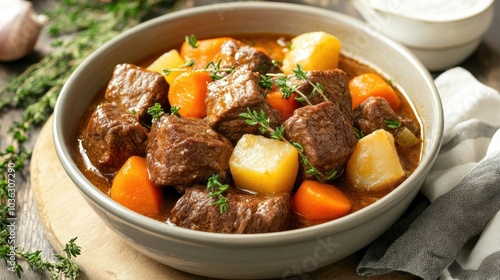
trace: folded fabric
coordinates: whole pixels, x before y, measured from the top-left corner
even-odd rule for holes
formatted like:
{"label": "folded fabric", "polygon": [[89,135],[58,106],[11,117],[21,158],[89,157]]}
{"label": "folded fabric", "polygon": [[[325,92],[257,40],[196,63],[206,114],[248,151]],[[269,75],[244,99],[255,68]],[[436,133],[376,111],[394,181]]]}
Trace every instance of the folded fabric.
{"label": "folded fabric", "polygon": [[410,273],[425,279],[500,279],[500,94],[493,89],[479,82],[465,69],[457,67],[444,72],[435,80],[443,105],[445,122],[443,143],[439,154],[422,188],[423,199],[417,199],[409,210],[409,214],[399,221],[369,247],[357,268],[358,275],[377,275],[392,272]]}

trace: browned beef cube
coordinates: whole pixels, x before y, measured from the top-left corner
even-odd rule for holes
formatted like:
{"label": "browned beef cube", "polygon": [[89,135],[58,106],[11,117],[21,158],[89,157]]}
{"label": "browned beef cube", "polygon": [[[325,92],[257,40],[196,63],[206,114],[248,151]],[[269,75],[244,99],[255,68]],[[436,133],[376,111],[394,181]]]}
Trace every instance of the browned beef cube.
{"label": "browned beef cube", "polygon": [[165,110],[169,110],[168,103],[168,97],[169,85],[165,79],[161,74],[130,64],[118,64],[114,70],[113,75],[107,86],[105,95],[106,99],[111,100],[125,107],[136,115],[141,123],[149,124],[151,120],[151,116],[147,112],[148,108],[152,107],[156,103],[160,103]]}
{"label": "browned beef cube", "polygon": [[[344,114],[345,118],[351,125],[353,124],[352,107],[352,101],[348,85],[348,79],[347,75],[343,70],[335,69],[336,70],[314,71],[310,71],[306,72],[309,81],[315,85],[318,83],[323,87],[324,94],[328,99],[339,107],[340,111]],[[313,87],[311,85],[308,81],[302,80],[292,77],[290,80],[291,83],[296,85],[298,90],[306,95],[312,104],[318,104],[325,101],[320,94],[316,93],[314,98],[312,98]],[[307,105],[304,101],[303,106]]]}
{"label": "browned beef cube", "polygon": [[229,160],[233,147],[228,139],[210,128],[208,124],[202,119],[194,118],[184,118],[173,115],[162,115],[160,118],[154,121],[149,134],[149,139],[147,145],[147,167],[150,174],[150,178],[153,183],[158,186],[175,186],[181,193],[184,188],[196,183],[205,183],[212,175],[217,174],[224,180],[229,166]]}
{"label": "browned beef cube", "polygon": [[247,113],[247,107],[258,112],[263,110],[269,119],[271,127],[275,127],[279,125],[281,121],[279,114],[276,110],[271,107],[264,97],[264,89],[259,85],[260,79],[258,73],[252,71],[248,65],[244,65],[237,68],[229,75],[208,85],[207,98],[206,97],[207,114],[206,121],[214,128],[219,131],[230,139],[234,144],[245,134],[259,134],[258,127],[249,125],[246,123],[245,119],[239,116],[242,113]]}
{"label": "browned beef cube", "polygon": [[220,68],[226,68],[237,67],[246,64],[248,64],[253,71],[263,74],[268,73],[280,73],[281,71],[279,68],[267,54],[261,49],[250,46],[236,40],[229,40],[222,45],[220,51],[214,58],[214,62],[221,60]]}
{"label": "browned beef cube", "polygon": [[132,155],[145,156],[146,149],[147,133],[146,129],[140,124],[136,118],[119,105],[115,103],[101,103],[95,110],[91,116],[83,135],[83,145],[87,155],[94,166],[102,173],[106,175],[115,173],[125,162]]}
{"label": "browned beef cube", "polygon": [[257,194],[257,195],[241,192],[234,188],[230,188],[224,194],[228,202],[227,212],[221,214],[219,205],[213,205],[214,198],[208,197],[209,193],[208,189],[204,186],[197,186],[187,189],[185,194],[177,201],[173,209],[170,219],[172,223],[178,226],[191,229],[210,232],[227,233],[261,233],[281,231],[287,229],[291,216],[292,209],[290,196],[288,193],[268,194]]}
{"label": "browned beef cube", "polygon": [[[378,129],[384,129],[392,133],[396,137],[405,126],[416,135],[419,131],[419,126],[411,119],[398,116],[384,97],[369,97],[358,106],[354,111],[354,124],[361,131],[363,135],[367,135]],[[390,128],[388,125],[387,120],[398,120],[402,125],[398,128]]]}
{"label": "browned beef cube", "polygon": [[292,116],[284,122],[285,132],[285,137],[302,145],[306,156],[310,163],[316,167],[319,171],[327,173],[333,170],[340,170],[356,146],[357,142],[352,126],[345,120],[343,115],[335,104],[331,102],[325,102],[315,105],[302,107],[296,110]]}

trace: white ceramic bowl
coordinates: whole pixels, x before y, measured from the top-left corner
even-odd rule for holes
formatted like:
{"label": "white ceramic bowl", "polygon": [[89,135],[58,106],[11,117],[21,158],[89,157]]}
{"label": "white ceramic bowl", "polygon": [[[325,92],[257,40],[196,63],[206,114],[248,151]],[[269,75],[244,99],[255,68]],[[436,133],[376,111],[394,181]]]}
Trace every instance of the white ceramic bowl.
{"label": "white ceramic bowl", "polygon": [[[442,139],[443,120],[441,104],[431,76],[418,60],[404,48],[369,28],[359,20],[323,9],[291,4],[245,2],[211,5],[172,13],[155,19],[131,29],[104,45],[85,60],[71,76],[65,85],[58,100],[54,115],[54,139],[58,156],[67,173],[77,186],[88,203],[106,224],[120,235],[125,242],[151,258],[177,269],[205,276],[233,279],[253,279],[290,276],[297,272],[306,273],[339,260],[361,249],[380,235],[399,218],[418,192],[437,155]],[[297,34],[318,30],[322,30],[336,35],[343,43],[343,52],[358,58],[380,69],[408,94],[422,120],[422,128],[425,139],[421,164],[413,174],[400,186],[381,200],[359,211],[339,219],[312,227],[275,233],[239,235],[217,234],[191,230],[171,226],[135,213],[116,203],[90,183],[79,170],[72,157],[75,153],[75,133],[85,108],[108,81],[116,64],[126,62],[134,63],[176,46],[183,41],[186,34],[196,34],[197,38],[246,33],[274,33]]]}
{"label": "white ceramic bowl", "polygon": [[[443,70],[458,65],[473,53],[481,41],[483,36],[491,25],[494,14],[494,0],[482,0],[472,3],[471,7],[462,9],[458,7],[453,11],[453,2],[449,2],[450,9],[449,13],[438,14],[440,7],[434,12],[423,12],[415,11],[411,12],[394,4],[391,6],[390,1],[371,0],[354,0],[354,4],[370,26],[407,47],[417,56],[430,71]],[[401,1],[392,1],[396,3],[412,3]]]}

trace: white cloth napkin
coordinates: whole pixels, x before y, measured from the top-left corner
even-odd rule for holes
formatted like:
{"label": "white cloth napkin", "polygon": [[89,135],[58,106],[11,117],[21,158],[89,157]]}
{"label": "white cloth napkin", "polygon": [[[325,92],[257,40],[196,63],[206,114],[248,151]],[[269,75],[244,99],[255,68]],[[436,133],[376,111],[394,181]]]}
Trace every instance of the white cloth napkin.
{"label": "white cloth napkin", "polygon": [[416,200],[409,210],[409,214],[404,217],[369,247],[357,269],[359,275],[377,275],[395,271],[413,274],[425,279],[500,279],[500,93],[478,81],[465,69],[458,67],[449,70],[440,75],[435,82],[442,100],[445,120],[443,142],[439,155],[422,188],[422,193],[427,199]]}

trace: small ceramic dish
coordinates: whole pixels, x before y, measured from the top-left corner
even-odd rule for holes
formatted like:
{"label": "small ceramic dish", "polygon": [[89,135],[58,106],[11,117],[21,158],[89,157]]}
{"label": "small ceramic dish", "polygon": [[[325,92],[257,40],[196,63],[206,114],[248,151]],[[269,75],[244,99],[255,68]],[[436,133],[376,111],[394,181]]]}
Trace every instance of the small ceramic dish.
{"label": "small ceramic dish", "polygon": [[462,62],[475,51],[492,22],[494,13],[494,0],[468,1],[422,1],[391,1],[369,0],[354,0],[353,3],[368,23],[372,27],[396,41],[405,45],[417,56],[430,71],[444,70]]}

